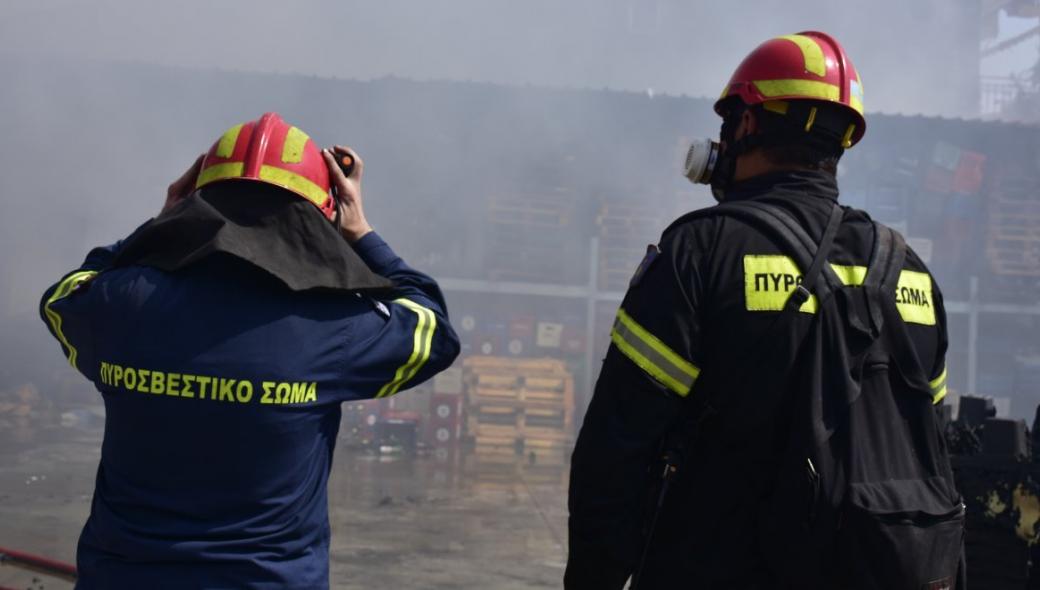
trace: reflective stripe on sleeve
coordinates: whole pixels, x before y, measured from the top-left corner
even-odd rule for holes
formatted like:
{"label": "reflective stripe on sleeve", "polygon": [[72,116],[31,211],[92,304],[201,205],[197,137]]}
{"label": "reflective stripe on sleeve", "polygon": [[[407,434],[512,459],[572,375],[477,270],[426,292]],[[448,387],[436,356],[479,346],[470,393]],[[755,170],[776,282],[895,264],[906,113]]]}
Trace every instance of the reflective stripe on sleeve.
{"label": "reflective stripe on sleeve", "polygon": [[405,383],[414,377],[429,359],[431,354],[433,335],[436,329],[436,315],[429,309],[406,299],[398,299],[393,302],[413,311],[417,316],[417,324],[413,336],[413,347],[412,352],[407,361],[397,369],[393,380],[384,385],[377,394],[377,398],[387,397],[396,394]]}
{"label": "reflective stripe on sleeve", "polygon": [[99,273],[95,271],[79,271],[68,276],[60,282],[44,306],[44,312],[57,338],[67,351],[67,356],[72,367],[76,369],[77,350],[67,339],[62,330],[62,317],[51,308],[53,304],[69,295],[79,285],[91,279]]}
{"label": "reflective stripe on sleeve", "polygon": [[699,368],[682,358],[664,343],[641,326],[630,316],[623,309],[619,309],[611,335],[611,339],[621,352],[649,375],[677,394],[684,397],[688,395],[700,372]]}
{"label": "reflective stripe on sleeve", "polygon": [[936,379],[929,382],[933,399],[933,403],[938,404],[947,394],[947,369],[945,366],[942,372]]}

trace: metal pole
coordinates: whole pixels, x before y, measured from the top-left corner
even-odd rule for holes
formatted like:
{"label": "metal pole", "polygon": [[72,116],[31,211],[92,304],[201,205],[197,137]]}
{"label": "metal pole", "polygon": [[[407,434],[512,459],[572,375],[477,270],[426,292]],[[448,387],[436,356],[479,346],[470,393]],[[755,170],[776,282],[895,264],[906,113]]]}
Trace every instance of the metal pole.
{"label": "metal pole", "polygon": [[593,388],[593,378],[595,358],[594,344],[596,332],[596,294],[598,289],[599,249],[599,238],[594,236],[590,241],[589,274],[588,294],[586,301],[585,368],[583,390],[580,395],[575,395],[576,399],[580,399],[580,408],[575,409],[575,424],[580,425],[583,420],[585,408],[587,407],[588,396]]}
{"label": "metal pole", "polygon": [[978,395],[977,373],[978,369],[978,329],[979,313],[978,276],[972,276],[969,280],[969,295],[968,312],[969,316],[968,337],[967,394]]}

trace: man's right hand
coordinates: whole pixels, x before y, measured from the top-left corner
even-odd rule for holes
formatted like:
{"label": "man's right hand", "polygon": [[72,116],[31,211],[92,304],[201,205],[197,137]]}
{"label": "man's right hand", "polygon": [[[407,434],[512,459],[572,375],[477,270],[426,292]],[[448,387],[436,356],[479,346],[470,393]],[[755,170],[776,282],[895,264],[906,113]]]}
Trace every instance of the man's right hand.
{"label": "man's right hand", "polygon": [[[328,167],[331,183],[335,190],[337,206],[339,210],[339,230],[342,236],[350,243],[354,243],[365,235],[373,231],[366,218],[363,209],[361,186],[361,181],[363,173],[363,161],[351,148],[337,145],[330,149],[323,150],[322,154]],[[353,158],[354,164],[350,176],[346,176],[336,162],[336,158],[342,155],[349,155]]]}

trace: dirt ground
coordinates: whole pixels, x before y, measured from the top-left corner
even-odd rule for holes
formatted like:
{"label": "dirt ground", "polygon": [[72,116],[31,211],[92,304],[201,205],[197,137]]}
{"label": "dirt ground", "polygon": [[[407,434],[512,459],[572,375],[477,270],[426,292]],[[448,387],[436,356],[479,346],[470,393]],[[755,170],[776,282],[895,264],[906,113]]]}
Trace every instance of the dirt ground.
{"label": "dirt ground", "polygon": [[[397,589],[477,588],[502,590],[560,587],[566,555],[566,465],[530,465],[519,457],[493,460],[471,453],[429,453],[413,457],[339,448],[330,485],[330,517],[332,529],[331,576],[333,588],[354,589],[390,588]],[[0,434],[7,442],[0,446],[0,546],[74,563],[77,537],[87,515],[99,453],[101,433],[96,430],[56,429],[27,435]],[[54,590],[70,588],[72,584],[0,564],[0,588]]]}

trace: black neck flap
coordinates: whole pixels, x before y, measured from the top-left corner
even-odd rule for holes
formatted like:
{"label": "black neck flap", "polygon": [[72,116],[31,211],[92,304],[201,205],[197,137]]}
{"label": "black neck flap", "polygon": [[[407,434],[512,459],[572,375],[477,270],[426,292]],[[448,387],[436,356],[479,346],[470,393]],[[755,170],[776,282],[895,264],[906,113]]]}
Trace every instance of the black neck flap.
{"label": "black neck flap", "polygon": [[273,276],[295,291],[318,289],[358,292],[389,291],[393,289],[392,281],[373,272],[327,220],[310,204],[277,188],[253,182],[235,182],[216,185],[210,189],[203,189],[173,209],[148,222],[122,247],[112,266],[145,265],[172,272],[185,268],[214,254],[223,253],[245,262]]}

